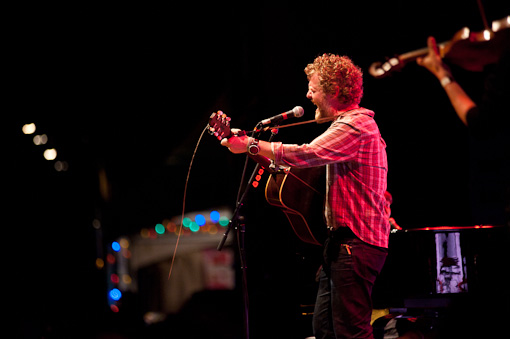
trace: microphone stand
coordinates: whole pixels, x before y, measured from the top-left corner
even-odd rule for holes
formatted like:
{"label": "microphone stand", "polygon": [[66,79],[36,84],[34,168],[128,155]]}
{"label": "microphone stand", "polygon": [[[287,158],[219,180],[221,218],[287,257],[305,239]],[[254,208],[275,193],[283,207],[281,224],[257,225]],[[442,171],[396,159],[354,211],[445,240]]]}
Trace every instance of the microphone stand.
{"label": "microphone stand", "polygon": [[[254,179],[258,172],[261,166],[258,161],[247,183],[243,193],[241,194],[241,190],[244,180],[249,156],[247,156],[241,180],[235,209],[232,218],[229,222],[228,226],[220,242],[217,247],[217,251],[221,251],[225,243],[232,228],[234,228],[237,232],[237,240],[242,276],[242,289],[244,308],[244,322],[245,338],[249,339],[249,298],[248,289],[246,256],[245,247],[245,218],[240,212]],[[271,142],[274,137],[278,132],[278,128],[276,127],[271,130],[271,135],[267,142]],[[275,173],[277,169],[266,166],[266,170],[271,173]],[[257,124],[254,130],[256,131],[260,126],[261,122]],[[259,129],[257,137],[261,132]]]}

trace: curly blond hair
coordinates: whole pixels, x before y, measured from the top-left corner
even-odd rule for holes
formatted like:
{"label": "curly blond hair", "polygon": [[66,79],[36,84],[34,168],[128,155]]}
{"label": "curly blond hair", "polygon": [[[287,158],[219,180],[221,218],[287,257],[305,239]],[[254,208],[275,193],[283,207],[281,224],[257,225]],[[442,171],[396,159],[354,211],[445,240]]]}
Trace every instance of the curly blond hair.
{"label": "curly blond hair", "polygon": [[363,95],[363,86],[362,71],[358,66],[354,65],[350,58],[346,56],[340,56],[328,53],[318,56],[312,63],[307,65],[304,71],[309,81],[314,73],[318,74],[320,84],[325,93],[334,95],[338,91],[337,99],[341,102],[347,104],[359,104]]}

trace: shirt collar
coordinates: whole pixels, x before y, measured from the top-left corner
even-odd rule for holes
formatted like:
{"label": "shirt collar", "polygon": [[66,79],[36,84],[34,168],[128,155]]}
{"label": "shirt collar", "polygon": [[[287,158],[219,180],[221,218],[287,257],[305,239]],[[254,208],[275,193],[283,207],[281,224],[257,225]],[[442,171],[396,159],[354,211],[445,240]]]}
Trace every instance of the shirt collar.
{"label": "shirt collar", "polygon": [[374,112],[365,108],[361,107],[357,108],[356,108],[340,113],[335,120],[337,120],[344,117],[352,115],[360,114],[364,114],[373,118],[375,114]]}

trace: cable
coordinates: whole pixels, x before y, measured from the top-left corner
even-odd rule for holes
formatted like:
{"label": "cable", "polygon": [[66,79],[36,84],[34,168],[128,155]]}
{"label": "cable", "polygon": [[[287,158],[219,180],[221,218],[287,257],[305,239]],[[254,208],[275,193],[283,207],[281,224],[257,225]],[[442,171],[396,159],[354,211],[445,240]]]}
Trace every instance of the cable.
{"label": "cable", "polygon": [[177,250],[182,233],[183,227],[183,222],[185,211],[186,197],[187,193],[187,189],[191,170],[194,159],[203,136],[208,129],[209,125],[206,125],[199,138],[193,153],[189,166],[186,179],[183,197],[182,208],[181,221],[179,231],[174,250],[168,277],[168,281],[170,279],[172,272],[175,260]]}

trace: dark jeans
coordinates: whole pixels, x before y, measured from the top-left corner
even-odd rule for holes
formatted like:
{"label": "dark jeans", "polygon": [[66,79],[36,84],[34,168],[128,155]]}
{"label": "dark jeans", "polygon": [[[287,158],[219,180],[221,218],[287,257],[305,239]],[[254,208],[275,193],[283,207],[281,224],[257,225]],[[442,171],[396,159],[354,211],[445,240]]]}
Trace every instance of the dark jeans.
{"label": "dark jeans", "polygon": [[317,339],[362,338],[373,338],[372,329],[370,324],[372,309],[371,293],[376,277],[381,270],[387,255],[386,249],[367,244],[352,235],[343,235],[337,236],[333,234],[326,241],[324,247],[324,262],[319,277],[319,286],[313,320],[314,333]]}

